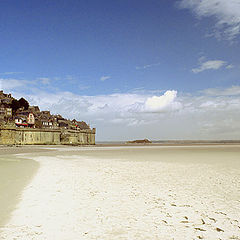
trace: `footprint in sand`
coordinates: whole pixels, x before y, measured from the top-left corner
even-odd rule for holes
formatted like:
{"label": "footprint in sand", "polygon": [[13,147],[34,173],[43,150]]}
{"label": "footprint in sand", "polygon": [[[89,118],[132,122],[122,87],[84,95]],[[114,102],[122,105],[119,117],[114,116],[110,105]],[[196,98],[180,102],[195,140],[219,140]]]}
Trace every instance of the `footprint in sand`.
{"label": "footprint in sand", "polygon": [[216,223],[216,219],[212,218],[213,217],[208,217],[208,218]]}
{"label": "footprint in sand", "polygon": [[173,217],[168,213],[167,212],[166,217]]}
{"label": "footprint in sand", "polygon": [[226,217],[227,214],[220,211],[219,212],[215,212],[215,213],[225,215]]}
{"label": "footprint in sand", "polygon": [[217,227],[216,230],[216,231],[220,232],[224,232],[225,231]]}
{"label": "footprint in sand", "polygon": [[205,229],[199,228],[194,228],[195,230],[202,231],[207,231]]}
{"label": "footprint in sand", "polygon": [[189,223],[189,221],[185,220],[184,220],[179,223]]}

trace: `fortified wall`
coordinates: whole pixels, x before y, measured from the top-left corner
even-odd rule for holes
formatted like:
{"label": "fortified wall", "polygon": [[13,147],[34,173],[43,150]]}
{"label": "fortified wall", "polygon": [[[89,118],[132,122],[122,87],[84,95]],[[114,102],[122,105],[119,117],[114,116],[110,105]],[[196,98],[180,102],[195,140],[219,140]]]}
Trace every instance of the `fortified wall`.
{"label": "fortified wall", "polygon": [[36,144],[43,145],[57,145],[61,144],[68,145],[95,145],[95,132],[96,132],[95,128],[91,129],[79,130],[57,129],[47,129],[27,128],[23,128],[9,127],[5,126],[0,128],[0,144],[5,145],[38,145]]}

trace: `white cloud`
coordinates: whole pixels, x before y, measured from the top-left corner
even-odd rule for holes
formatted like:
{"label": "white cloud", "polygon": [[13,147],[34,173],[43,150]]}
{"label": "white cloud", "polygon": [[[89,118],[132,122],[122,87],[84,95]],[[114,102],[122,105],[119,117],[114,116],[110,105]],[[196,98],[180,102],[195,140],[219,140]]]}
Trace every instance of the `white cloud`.
{"label": "white cloud", "polygon": [[234,68],[234,65],[230,64],[226,66],[226,69],[230,69]]}
{"label": "white cloud", "polygon": [[103,76],[99,79],[102,81],[103,81],[107,80],[111,78],[111,76]]}
{"label": "white cloud", "polygon": [[66,75],[65,79],[70,83],[75,83],[76,82],[76,78],[74,76],[70,75]]}
{"label": "white cloud", "polygon": [[239,35],[240,31],[240,0],[181,0],[179,4],[181,8],[185,8],[190,9],[199,17],[213,17],[216,23],[215,24],[214,35],[221,38],[223,37],[231,41],[235,39]]}
{"label": "white cloud", "polygon": [[10,90],[19,88],[23,86],[28,82],[24,80],[13,79],[9,78],[0,78],[0,88],[5,91],[10,91]]}
{"label": "white cloud", "polygon": [[50,84],[50,78],[45,77],[42,77],[37,79],[38,80],[43,84],[46,85]]}
{"label": "white cloud", "polygon": [[[176,101],[177,92],[173,90],[171,91],[167,91],[161,96],[154,96],[143,94],[126,93],[105,95],[89,96],[83,96],[74,94],[69,92],[47,93],[43,91],[39,91],[34,94],[25,94],[25,97],[29,100],[32,105],[39,105],[43,111],[46,107],[55,113],[59,113],[69,118],[79,118],[79,116],[90,119],[90,118],[105,119],[108,123],[109,121],[117,123],[129,121],[126,119],[140,120],[136,122],[142,123],[145,122],[137,118],[141,115],[143,116],[150,113],[159,113],[172,112],[177,111],[182,105]],[[19,97],[20,94],[16,95]]]}
{"label": "white cloud", "polygon": [[160,65],[160,62],[156,63],[150,64],[147,64],[143,66],[137,66],[136,68],[137,70],[150,68],[156,66]]}
{"label": "white cloud", "polygon": [[154,96],[147,98],[147,99],[144,105],[144,110],[147,112],[158,112],[173,111],[177,110],[181,108],[181,103],[176,101],[177,93],[178,92],[173,90],[171,91],[169,90],[164,93],[164,95],[160,96]]}
{"label": "white cloud", "polygon": [[90,87],[90,86],[82,84],[79,84],[78,87],[78,89],[82,91],[83,90],[89,89]]}
{"label": "white cloud", "polygon": [[227,88],[217,88],[207,89],[192,95],[187,93],[183,93],[179,97],[176,90],[169,90],[162,94],[157,95],[151,92],[132,93],[123,93],[104,95],[90,96],[74,94],[70,92],[58,92],[50,93],[44,90],[42,91],[35,89],[32,92],[24,93],[17,86],[10,91],[14,97],[18,98],[23,97],[29,101],[31,105],[39,105],[41,110],[50,110],[53,114],[58,113],[67,118],[82,120],[97,128],[97,140],[122,140],[139,138],[160,139],[239,139],[240,126],[239,125],[240,113],[239,109],[240,103],[240,86],[234,86]]}
{"label": "white cloud", "polygon": [[225,65],[226,65],[226,62],[221,60],[211,60],[207,61],[199,64],[201,65],[197,68],[194,68],[193,67],[192,72],[197,73],[204,72],[202,71],[209,70],[215,70],[219,69]]}
{"label": "white cloud", "polygon": [[11,78],[0,78],[0,87],[3,91],[10,92],[8,91],[15,92],[22,92],[26,93],[30,92],[37,91],[40,89],[52,90],[54,91],[55,89],[49,84],[52,82],[56,82],[56,80],[52,81],[50,78],[44,77],[40,77],[32,80],[21,79]]}
{"label": "white cloud", "polygon": [[233,87],[225,88],[212,88],[206,89],[203,91],[201,92],[209,96],[233,96],[240,95],[240,86],[231,86]]}
{"label": "white cloud", "polygon": [[22,74],[24,72],[2,72],[4,73],[0,73],[0,75],[11,75],[18,74]]}

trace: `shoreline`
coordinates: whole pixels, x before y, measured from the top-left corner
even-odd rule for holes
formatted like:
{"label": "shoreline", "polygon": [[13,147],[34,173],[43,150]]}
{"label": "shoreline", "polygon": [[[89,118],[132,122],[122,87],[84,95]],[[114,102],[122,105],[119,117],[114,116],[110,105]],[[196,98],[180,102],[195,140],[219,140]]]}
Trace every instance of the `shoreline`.
{"label": "shoreline", "polygon": [[57,149],[68,149],[73,148],[74,150],[81,149],[95,149],[121,147],[125,148],[134,147],[140,147],[138,148],[145,147],[192,147],[197,146],[195,147],[200,147],[229,146],[237,146],[235,147],[240,146],[240,141],[230,142],[206,142],[208,141],[200,142],[187,142],[183,141],[185,142],[174,142],[168,143],[170,142],[162,143],[113,143],[115,142],[109,143],[97,143],[94,145],[44,145],[9,145],[0,145],[0,155],[20,153],[30,153],[34,149],[35,152],[46,152],[53,151]]}

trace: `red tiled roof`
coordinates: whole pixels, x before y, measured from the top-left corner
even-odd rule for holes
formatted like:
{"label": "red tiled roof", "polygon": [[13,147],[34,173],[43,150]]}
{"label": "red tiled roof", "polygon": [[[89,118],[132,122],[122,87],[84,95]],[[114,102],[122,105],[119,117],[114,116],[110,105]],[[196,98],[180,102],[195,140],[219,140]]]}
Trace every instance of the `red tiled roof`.
{"label": "red tiled roof", "polygon": [[28,124],[26,123],[16,123],[16,125],[28,126]]}

